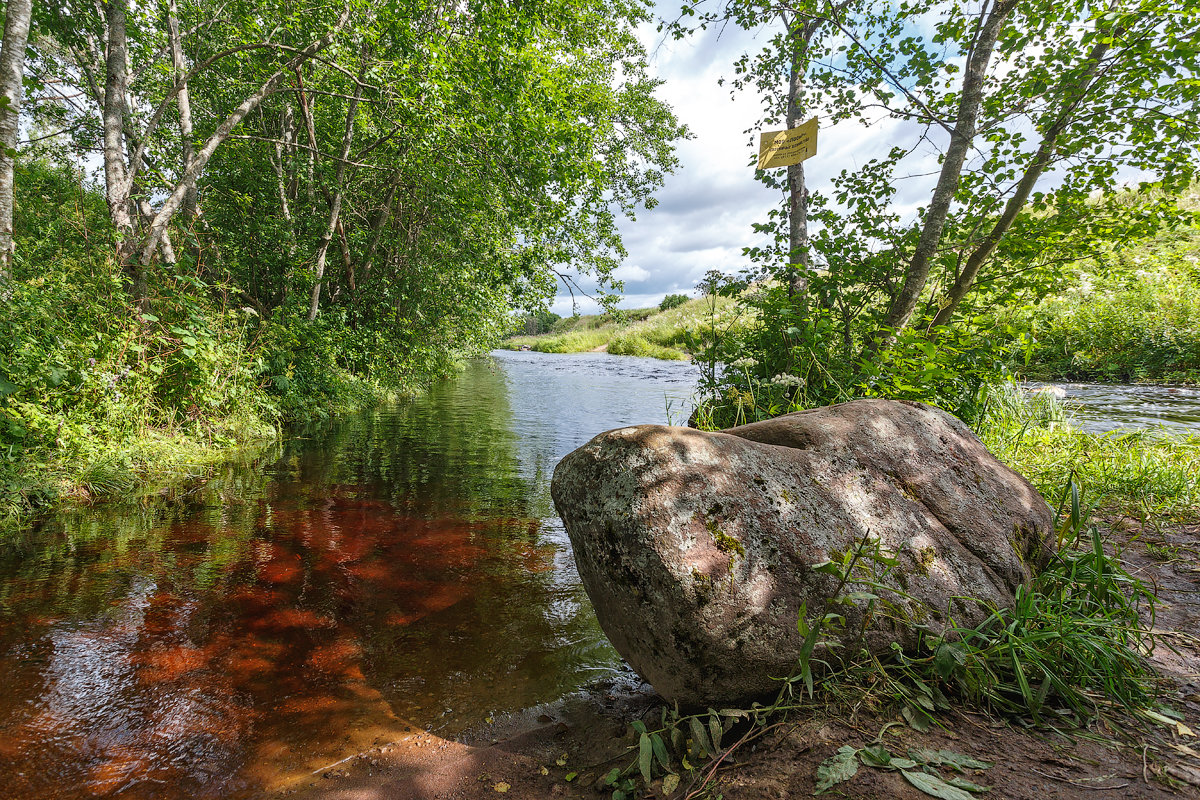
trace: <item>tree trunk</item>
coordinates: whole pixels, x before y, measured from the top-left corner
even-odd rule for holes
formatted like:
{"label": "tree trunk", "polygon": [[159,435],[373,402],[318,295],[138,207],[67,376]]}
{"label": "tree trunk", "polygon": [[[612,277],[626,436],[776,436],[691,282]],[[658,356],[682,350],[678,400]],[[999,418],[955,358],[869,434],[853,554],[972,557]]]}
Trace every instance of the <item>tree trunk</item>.
{"label": "tree trunk", "polygon": [[[174,79],[179,87],[176,100],[180,118],[180,129],[182,156],[181,170],[186,170],[194,157],[193,126],[189,92],[186,80],[187,71],[185,64],[179,30],[177,0],[168,0],[168,30],[173,67]],[[196,184],[193,178],[186,190],[181,210],[188,222],[195,218],[198,208],[198,200]]]}
{"label": "tree trunk", "polygon": [[32,6],[31,0],[11,0],[7,3],[2,48],[0,52],[0,94],[7,102],[0,110],[0,300],[6,299],[7,290],[5,285],[12,278],[12,263],[14,250],[13,231],[14,169],[19,123],[26,44],[30,25]]}
{"label": "tree trunk", "polygon": [[[788,166],[787,180],[789,203],[789,215],[788,289],[790,296],[799,297],[803,316],[807,318],[808,302],[808,274],[811,270],[810,241],[808,231],[808,201],[803,162]],[[790,33],[793,40],[793,50],[790,68],[786,127],[790,129],[798,126],[802,112],[796,101],[807,67],[806,59],[808,47],[816,28],[816,22],[811,22],[795,29],[796,20]]]}
{"label": "tree trunk", "polygon": [[908,324],[927,282],[933,258],[939,246],[951,204],[959,184],[963,165],[974,138],[987,70],[1000,30],[1016,5],[1016,0],[998,0],[980,24],[966,65],[956,121],[938,179],[918,242],[906,269],[904,282],[899,293],[894,299],[880,329],[873,334],[864,348],[863,359],[868,360],[895,341],[896,334]]}
{"label": "tree trunk", "polygon": [[1088,64],[1083,73],[1068,92],[1074,96],[1057,119],[1045,132],[1039,148],[993,227],[971,253],[947,295],[946,300],[932,321],[932,328],[948,324],[958,306],[972,287],[981,268],[988,260],[1023,208],[1038,180],[1053,158],[1059,137],[1071,122],[1074,114],[1092,86],[1110,46],[1106,40],[1094,46],[1088,57]]}
{"label": "tree trunk", "polygon": [[136,237],[135,210],[131,204],[131,187],[123,142],[127,110],[127,65],[126,0],[108,0],[105,8],[106,28],[105,86],[102,113],[103,137],[103,154],[107,202],[111,220],[120,238],[118,249],[118,260],[131,285],[130,293],[135,303],[140,305],[146,293],[144,270],[136,258]]}
{"label": "tree trunk", "polygon": [[316,319],[319,309],[319,303],[329,247],[340,222],[340,212],[344,194],[344,184],[347,162],[352,148],[355,126],[355,117],[362,92],[361,76],[365,75],[366,55],[364,47],[363,60],[363,71],[357,84],[354,97],[348,102],[348,106],[340,156],[335,172],[335,187],[330,206],[330,211],[327,226],[319,246],[315,266],[316,282],[313,287],[307,320],[311,322]]}

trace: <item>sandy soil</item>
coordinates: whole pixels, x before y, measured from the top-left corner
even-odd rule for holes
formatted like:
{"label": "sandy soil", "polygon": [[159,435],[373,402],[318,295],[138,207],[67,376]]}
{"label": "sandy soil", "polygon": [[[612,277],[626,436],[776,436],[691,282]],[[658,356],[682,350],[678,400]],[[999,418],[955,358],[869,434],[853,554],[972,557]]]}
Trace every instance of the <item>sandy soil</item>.
{"label": "sandy soil", "polygon": [[[378,744],[277,794],[308,800],[474,800],[484,798],[601,798],[596,782],[613,766],[630,764],[635,738],[627,723],[633,718],[659,719],[655,696],[646,685],[632,690],[602,686],[549,706],[529,710],[450,742],[416,729],[401,741]],[[982,797],[1030,800],[1093,798],[1200,798],[1200,739],[1184,730],[1132,719],[1066,733],[1024,727],[962,710],[944,717],[944,727],[922,734],[900,724],[887,727],[882,739],[894,754],[916,747],[943,748],[995,763],[993,768],[964,776],[993,790]],[[1200,525],[1153,529],[1128,519],[1109,520],[1129,570],[1156,587],[1161,603],[1154,625],[1158,643],[1152,659],[1161,677],[1164,704],[1183,713],[1188,725],[1200,734]],[[851,721],[816,714],[789,720],[753,744],[731,753],[715,775],[716,791],[728,800],[779,800],[812,796],[817,765],[844,745],[861,747],[873,741],[893,718],[861,714]],[[924,800],[929,797],[907,783],[899,773],[862,768],[853,779],[836,787],[829,796],[869,799]],[[675,796],[687,795],[687,780]],[[658,784],[649,796],[663,796]]]}

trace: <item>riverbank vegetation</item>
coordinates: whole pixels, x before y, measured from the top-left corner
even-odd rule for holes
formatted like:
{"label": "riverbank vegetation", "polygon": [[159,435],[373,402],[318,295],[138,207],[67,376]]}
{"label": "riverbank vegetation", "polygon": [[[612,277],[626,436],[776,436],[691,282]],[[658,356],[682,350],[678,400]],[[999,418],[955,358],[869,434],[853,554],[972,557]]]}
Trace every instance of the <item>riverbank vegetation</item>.
{"label": "riverbank vegetation", "polygon": [[996,324],[1010,329],[1028,345],[1019,349],[1013,366],[1029,378],[1043,380],[1200,383],[1200,220],[1200,186],[1194,185],[1179,195],[1178,206],[1190,216],[1140,241],[1102,245],[1095,256],[1080,261],[1067,271],[1061,288],[1031,302],[1001,310],[996,316]]}
{"label": "riverbank vegetation", "polygon": [[[826,186],[809,185],[802,164],[757,172],[761,183],[778,191],[779,205],[756,228],[772,237],[767,245],[747,250],[744,274],[713,282],[750,321],[696,356],[698,361],[726,366],[704,372],[696,423],[712,430],[862,396],[933,402],[969,423],[999,457],[1026,475],[1060,512],[1060,553],[1049,569],[989,624],[882,662],[843,652],[826,664],[801,662],[776,704],[778,711],[814,694],[813,673],[826,673],[816,692],[842,715],[881,710],[919,730],[937,722],[952,699],[1030,724],[1077,726],[1098,715],[1151,714],[1171,725],[1150,660],[1154,644],[1153,588],[1124,565],[1117,542],[1088,512],[1151,526],[1196,520],[1200,506],[1192,477],[1200,465],[1200,441],[1154,433],[1091,435],[1069,425],[1065,412],[1048,397],[1029,397],[1009,382],[1021,371],[1046,378],[1187,379],[1194,374],[1197,209],[1194,182],[1200,159],[1200,85],[1193,34],[1200,12],[1186,3],[1123,2],[1106,8],[995,2],[979,7],[868,2],[803,2],[781,15],[769,6],[690,3],[670,29],[678,36],[727,24],[754,31],[765,45],[733,62],[733,88],[762,91],[765,129],[796,127],[808,117],[890,130],[895,147],[885,156],[843,170]],[[847,746],[817,768],[817,792],[828,790],[864,767],[915,771],[921,791],[939,797],[971,796],[907,753],[894,764],[881,735],[870,747]],[[875,613],[888,614],[887,593],[874,590],[869,570],[888,561],[865,550],[823,566]],[[728,730],[723,711],[682,720],[696,742]],[[808,656],[822,636],[818,626],[840,620],[836,596],[805,637]],[[714,742],[699,749],[725,758],[731,749]],[[765,729],[776,719],[746,710]]]}
{"label": "riverbank vegetation", "polygon": [[[1200,155],[1200,98],[1192,32],[1198,13],[1186,3],[1123,2],[1101,15],[1090,6],[1037,7],[1001,1],[974,15],[963,7],[881,4],[868,1],[845,4],[805,3],[779,18],[768,9],[700,3],[670,28],[678,35],[725,23],[768,32],[769,44],[734,62],[734,89],[765,88],[763,128],[793,126],[811,115],[828,122],[896,123],[895,148],[886,156],[838,173],[827,186],[808,186],[802,165],[757,172],[760,181],[778,191],[779,205],[757,228],[772,237],[767,245],[748,250],[746,272],[718,287],[756,319],[740,335],[725,337],[709,358],[738,368],[717,372],[705,390],[707,419],[718,427],[860,395],[931,401],[969,421],[980,418],[987,387],[1008,376],[1045,334],[1048,356],[1057,336],[1036,315],[1066,316],[1048,300],[1084,283],[1083,265],[1091,263],[1106,274],[1117,252],[1186,235],[1198,220],[1191,195]],[[1167,338],[1159,356],[1180,348],[1183,338]],[[1129,313],[1121,326],[1132,334],[1139,320]],[[1088,355],[1074,346],[1067,357],[1082,363]],[[929,170],[928,147],[936,148],[938,163]],[[1136,188],[1124,183],[1134,173],[1143,180]],[[1175,75],[1175,79],[1146,81],[1148,75]],[[1006,313],[1017,306],[1031,309],[1023,316]]]}
{"label": "riverbank vegetation", "polygon": [[619,309],[599,315],[581,315],[561,318],[552,322],[544,334],[509,337],[502,346],[515,350],[526,348],[544,353],[573,353],[603,350],[611,354],[660,358],[666,360],[683,360],[708,349],[742,321],[745,311],[738,308],[732,298],[713,294],[694,299],[681,295],[671,295],[672,300],[664,303],[666,307],[628,310]]}
{"label": "riverbank vegetation", "polygon": [[640,3],[474,3],[452,9],[416,4],[319,3],[301,8],[251,3],[233,7],[178,0],[140,5],[114,0],[98,5],[70,1],[31,10],[28,3],[8,3],[0,92],[0,220],[14,220],[13,237],[0,227],[0,520],[18,518],[61,498],[123,494],[139,484],[158,483],[225,449],[259,441],[290,421],[322,417],[416,387],[498,340],[513,309],[543,304],[561,276],[590,272],[605,286],[622,251],[616,220],[645,204],[675,162],[671,142],[686,133],[656,94],[634,29],[648,18]]}

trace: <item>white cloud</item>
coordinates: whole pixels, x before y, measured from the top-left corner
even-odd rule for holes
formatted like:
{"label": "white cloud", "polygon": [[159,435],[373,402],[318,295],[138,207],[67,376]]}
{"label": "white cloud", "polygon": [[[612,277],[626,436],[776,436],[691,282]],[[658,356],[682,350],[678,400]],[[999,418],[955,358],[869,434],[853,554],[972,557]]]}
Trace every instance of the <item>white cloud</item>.
{"label": "white cloud", "polygon": [[614,277],[628,284],[642,282],[646,280],[650,277],[651,273],[642,267],[629,263],[625,263],[614,271]]}
{"label": "white cloud", "polygon": [[[622,308],[656,305],[666,293],[689,292],[711,268],[734,274],[747,265],[742,249],[767,243],[751,229],[754,222],[763,222],[778,200],[776,193],[755,181],[752,160],[756,155],[757,136],[747,132],[758,125],[763,115],[758,95],[748,90],[731,97],[731,87],[718,85],[721,78],[733,76],[733,62],[742,52],[761,48],[770,32],[750,33],[730,25],[721,31],[709,30],[680,41],[665,39],[647,24],[639,32],[650,54],[652,71],[666,82],[657,91],[691,130],[695,138],[677,144],[681,167],[666,179],[654,209],[640,212],[635,222],[623,221],[621,230],[629,256],[617,275],[628,283]],[[902,137],[911,142],[906,123],[886,118],[868,128],[852,122],[820,129],[817,156],[805,163],[808,185],[815,189],[828,188],[831,179],[844,169],[852,170],[886,153]],[[926,198],[933,179],[924,176],[899,181],[896,205],[904,213],[912,210]],[[571,299],[564,290],[551,307],[558,313],[571,313]],[[673,16],[678,10],[678,0],[664,0],[656,9],[661,16]],[[597,304],[585,298],[578,298],[580,313],[594,313]]]}

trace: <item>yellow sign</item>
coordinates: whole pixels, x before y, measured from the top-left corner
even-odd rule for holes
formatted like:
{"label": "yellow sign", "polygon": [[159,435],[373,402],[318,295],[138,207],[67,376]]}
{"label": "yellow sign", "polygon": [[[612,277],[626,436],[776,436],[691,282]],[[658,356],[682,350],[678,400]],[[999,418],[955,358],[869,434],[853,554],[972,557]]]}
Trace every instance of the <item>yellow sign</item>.
{"label": "yellow sign", "polygon": [[782,131],[763,132],[760,136],[760,150],[757,169],[788,166],[799,163],[815,155],[817,151],[817,119],[813,118],[795,128]]}

